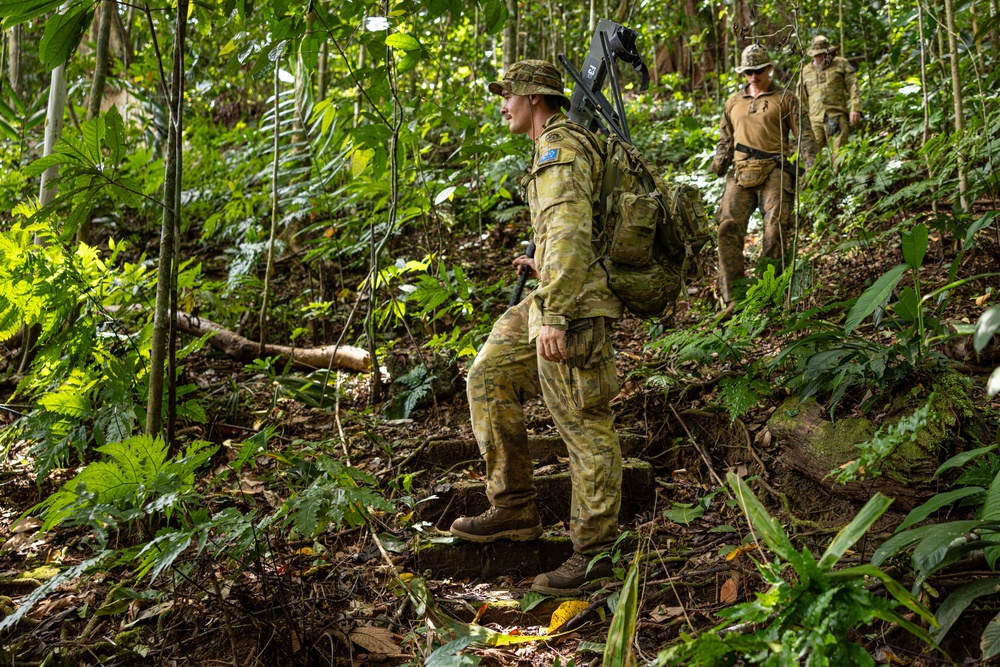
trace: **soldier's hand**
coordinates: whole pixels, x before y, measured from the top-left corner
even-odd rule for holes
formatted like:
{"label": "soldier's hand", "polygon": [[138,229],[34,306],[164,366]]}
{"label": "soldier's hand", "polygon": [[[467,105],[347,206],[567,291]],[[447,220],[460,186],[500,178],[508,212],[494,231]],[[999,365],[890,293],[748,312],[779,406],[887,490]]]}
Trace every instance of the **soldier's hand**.
{"label": "soldier's hand", "polygon": [[849,115],[849,125],[853,126],[857,125],[861,118],[861,113],[858,111],[851,111]]}
{"label": "soldier's hand", "polygon": [[548,361],[553,362],[562,362],[567,358],[566,341],[566,332],[547,325],[543,325],[536,340],[536,345],[539,356]]}
{"label": "soldier's hand", "polygon": [[540,277],[536,269],[535,260],[524,255],[521,255],[516,258],[512,262],[516,269],[518,276],[525,271],[529,271],[528,276],[539,280]]}

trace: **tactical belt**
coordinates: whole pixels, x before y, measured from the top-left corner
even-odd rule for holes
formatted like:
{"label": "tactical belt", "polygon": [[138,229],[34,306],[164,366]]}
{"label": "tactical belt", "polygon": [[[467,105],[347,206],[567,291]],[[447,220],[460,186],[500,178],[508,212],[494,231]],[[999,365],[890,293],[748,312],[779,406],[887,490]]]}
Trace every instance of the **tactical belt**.
{"label": "tactical belt", "polygon": [[777,161],[780,165],[782,170],[789,174],[793,180],[793,184],[798,175],[804,174],[804,169],[785,160],[782,155],[768,153],[755,148],[749,147],[740,143],[736,143],[735,149],[753,158],[760,159],[771,159]]}

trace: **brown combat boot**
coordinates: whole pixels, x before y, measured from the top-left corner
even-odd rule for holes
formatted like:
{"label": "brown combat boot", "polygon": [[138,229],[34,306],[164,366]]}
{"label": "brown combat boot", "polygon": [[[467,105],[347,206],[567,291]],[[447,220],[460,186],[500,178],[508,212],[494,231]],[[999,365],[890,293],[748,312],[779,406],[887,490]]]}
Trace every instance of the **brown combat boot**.
{"label": "brown combat boot", "polygon": [[540,518],[534,504],[516,508],[503,508],[493,507],[478,516],[457,518],[451,525],[450,532],[457,537],[476,542],[487,543],[506,538],[515,541],[524,541],[536,539],[542,534],[543,530]]}
{"label": "brown combat boot", "polygon": [[531,589],[535,592],[552,595],[573,595],[577,593],[579,588],[586,583],[611,576],[612,572],[612,562],[607,558],[602,558],[588,571],[588,566],[593,556],[575,552],[572,556],[554,571],[537,575],[534,579]]}

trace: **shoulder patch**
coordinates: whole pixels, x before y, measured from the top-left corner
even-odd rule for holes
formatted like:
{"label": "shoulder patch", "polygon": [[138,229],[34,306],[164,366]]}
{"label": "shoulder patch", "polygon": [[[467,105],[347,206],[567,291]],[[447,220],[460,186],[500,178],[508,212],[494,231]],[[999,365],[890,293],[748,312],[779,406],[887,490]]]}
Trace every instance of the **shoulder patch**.
{"label": "shoulder patch", "polygon": [[540,157],[538,161],[538,165],[541,166],[549,163],[558,161],[560,152],[560,148],[552,148],[547,151]]}

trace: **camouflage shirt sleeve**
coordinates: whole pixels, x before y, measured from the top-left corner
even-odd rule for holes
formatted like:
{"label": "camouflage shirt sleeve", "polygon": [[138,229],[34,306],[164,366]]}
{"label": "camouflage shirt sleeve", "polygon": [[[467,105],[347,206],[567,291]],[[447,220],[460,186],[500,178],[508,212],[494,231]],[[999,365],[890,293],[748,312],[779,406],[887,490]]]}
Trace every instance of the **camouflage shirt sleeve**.
{"label": "camouflage shirt sleeve", "polygon": [[543,137],[538,143],[533,188],[537,210],[532,210],[536,245],[536,266],[541,280],[534,297],[542,312],[541,324],[565,330],[576,312],[578,298],[582,293],[587,275],[595,256],[592,245],[593,223],[593,192],[592,167],[586,150],[580,150],[571,141],[546,141]]}
{"label": "camouflage shirt sleeve", "polygon": [[719,176],[724,176],[734,160],[734,150],[733,127],[729,116],[730,106],[729,100],[724,107],[720,125],[720,136],[715,149],[715,155],[711,167],[711,171]]}

